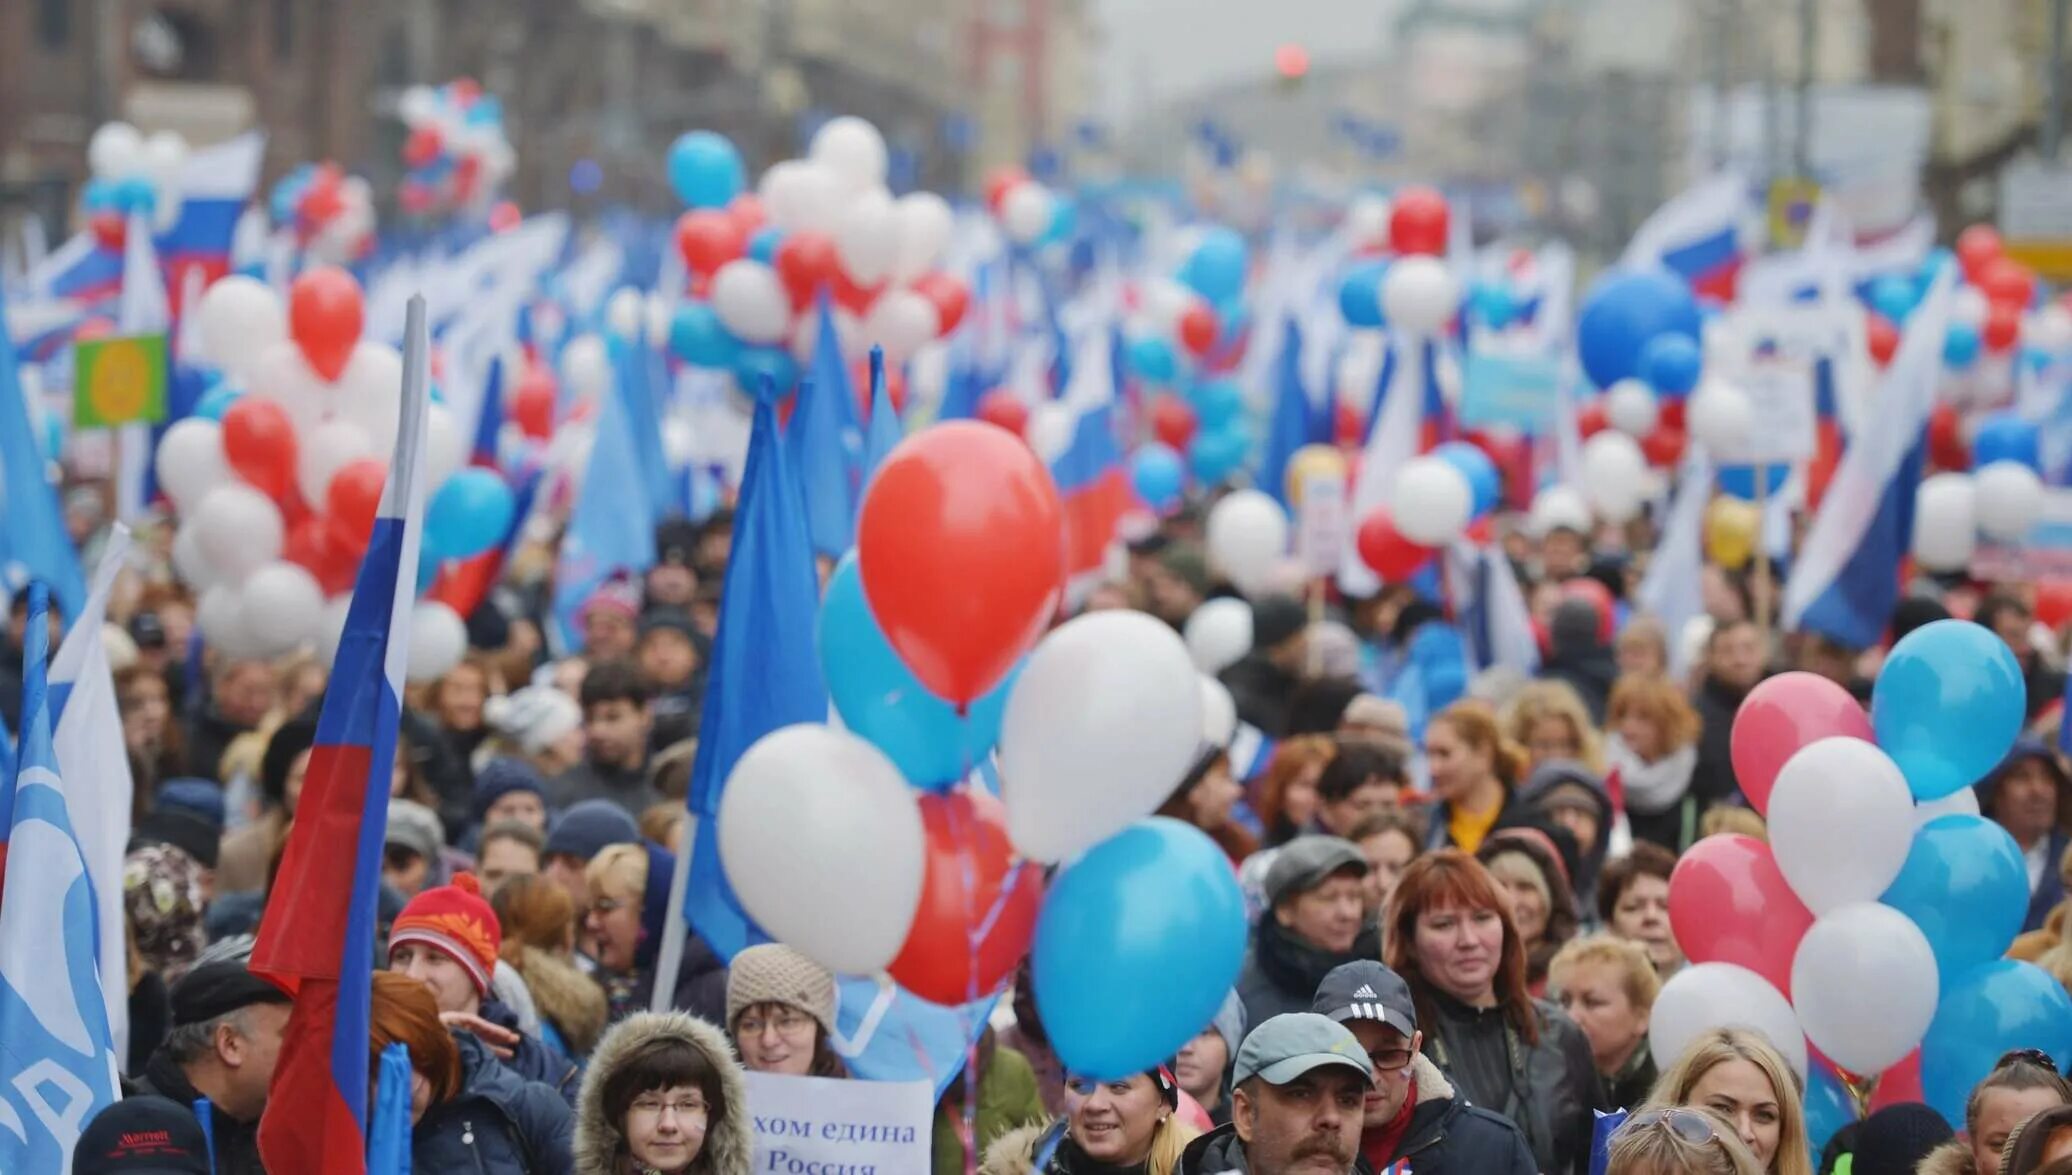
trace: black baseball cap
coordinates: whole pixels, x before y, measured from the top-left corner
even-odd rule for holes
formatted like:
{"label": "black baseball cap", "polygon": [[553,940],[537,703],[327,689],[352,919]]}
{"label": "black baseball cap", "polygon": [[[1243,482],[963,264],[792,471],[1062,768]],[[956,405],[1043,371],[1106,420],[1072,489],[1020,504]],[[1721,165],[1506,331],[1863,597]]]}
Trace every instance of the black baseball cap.
{"label": "black baseball cap", "polygon": [[211,1168],[207,1141],[194,1113],[165,1097],[146,1095],[113,1102],[86,1124],[74,1149],[72,1171],[77,1175],[210,1175]]}
{"label": "black baseball cap", "polygon": [[226,960],[196,966],[174,984],[171,991],[172,1023],[174,1027],[200,1024],[256,1003],[292,1003],[291,996],[272,983],[253,974],[243,962]]}
{"label": "black baseball cap", "polygon": [[1314,997],[1312,1011],[1341,1023],[1356,1020],[1369,1020],[1386,1024],[1409,1038],[1417,1033],[1417,1020],[1415,1003],[1406,981],[1394,971],[1378,961],[1358,960],[1335,967],[1321,981]]}

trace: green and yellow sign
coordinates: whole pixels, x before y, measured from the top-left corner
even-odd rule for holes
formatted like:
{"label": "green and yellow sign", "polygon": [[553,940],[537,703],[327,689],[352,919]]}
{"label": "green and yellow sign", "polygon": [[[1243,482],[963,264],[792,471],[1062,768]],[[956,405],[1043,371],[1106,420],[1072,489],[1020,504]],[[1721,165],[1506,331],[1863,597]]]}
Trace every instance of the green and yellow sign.
{"label": "green and yellow sign", "polygon": [[167,416],[167,339],[163,333],[129,336],[113,336],[77,343],[74,348],[74,427],[99,428],[135,423],[158,423]]}

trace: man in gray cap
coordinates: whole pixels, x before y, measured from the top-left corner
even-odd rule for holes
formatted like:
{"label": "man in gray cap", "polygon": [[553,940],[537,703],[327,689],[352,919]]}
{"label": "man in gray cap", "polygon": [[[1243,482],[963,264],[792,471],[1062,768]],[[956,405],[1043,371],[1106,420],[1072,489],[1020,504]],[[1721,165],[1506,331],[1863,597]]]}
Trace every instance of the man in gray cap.
{"label": "man in gray cap", "polygon": [[1236,985],[1249,1024],[1256,1025],[1280,1013],[1308,1010],[1319,983],[1332,968],[1358,958],[1379,958],[1378,930],[1365,916],[1363,881],[1370,867],[1358,845],[1336,836],[1302,836],[1281,847],[1267,872],[1263,888],[1267,907],[1259,917]]}
{"label": "man in gray cap", "polygon": [[1242,1044],[1235,1064],[1232,1123],[1190,1142],[1181,1159],[1180,1175],[1214,1175],[1228,1171],[1250,1175],[1371,1175],[1358,1153],[1364,1102],[1372,1083],[1370,1064],[1357,1039],[1343,1025],[1311,1012],[1278,1015],[1254,1028]]}
{"label": "man in gray cap", "polygon": [[1360,1147],[1362,1159],[1377,1172],[1407,1158],[1419,1175],[1532,1175],[1537,1165],[1523,1133],[1507,1117],[1470,1105],[1422,1053],[1415,1003],[1406,981],[1379,961],[1361,960],[1334,968],[1315,992],[1314,1012],[1346,1026],[1359,1042],[1372,1066],[1373,1085],[1366,1097]]}

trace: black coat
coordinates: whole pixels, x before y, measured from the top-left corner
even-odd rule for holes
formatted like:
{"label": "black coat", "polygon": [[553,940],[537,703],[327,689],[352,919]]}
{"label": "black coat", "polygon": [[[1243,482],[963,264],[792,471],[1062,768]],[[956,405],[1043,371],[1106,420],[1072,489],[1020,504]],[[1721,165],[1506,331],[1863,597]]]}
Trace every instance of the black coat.
{"label": "black coat", "polygon": [[[1245,1175],[1250,1171],[1242,1142],[1230,1124],[1193,1139],[1184,1150],[1178,1168],[1178,1175],[1222,1175],[1226,1173]],[[1364,1159],[1356,1158],[1346,1175],[1373,1175],[1373,1170]]]}
{"label": "black coat", "polygon": [[1693,769],[1689,794],[1697,799],[1700,810],[1722,802],[1744,803],[1731,761],[1731,732],[1734,718],[1748,691],[1737,689],[1708,676],[1699,689],[1694,700],[1701,724],[1696,765]]}
{"label": "black coat", "polygon": [[1261,652],[1255,650],[1223,670],[1218,680],[1230,691],[1238,719],[1257,728],[1268,737],[1277,739],[1287,736],[1290,701],[1299,683],[1297,678],[1276,666]]}
{"label": "black coat", "polygon": [[[257,1139],[258,1121],[240,1122],[220,1112],[212,1112],[208,1131],[211,1135],[215,1175],[266,1175],[260,1159]],[[192,1086],[181,1067],[161,1050],[152,1055],[143,1074],[125,1093],[129,1096],[157,1095],[169,1099],[191,1112],[203,1095]]]}
{"label": "black coat", "polygon": [[1433,991],[1424,1001],[1436,1014],[1419,1018],[1426,1037],[1425,1053],[1464,1098],[1511,1120],[1525,1133],[1539,1170],[1550,1175],[1583,1175],[1588,1170],[1593,1128],[1593,1111],[1608,1107],[1586,1036],[1556,1006],[1541,1000],[1532,1001],[1539,1027],[1537,1043],[1527,1044],[1509,1025],[1501,1008],[1474,1009]]}
{"label": "black coat", "polygon": [[561,1175],[572,1170],[573,1113],[569,1104],[550,1087],[525,1080],[497,1061],[484,1045],[471,1036],[461,1033],[454,1037],[462,1055],[462,1091],[454,1098],[430,1107],[412,1131],[412,1170],[457,1175]]}
{"label": "black coat", "polygon": [[1363,959],[1372,960],[1380,958],[1379,928],[1373,924],[1363,927],[1350,950],[1343,954],[1327,951],[1301,940],[1279,925],[1270,910],[1261,913],[1235,985],[1248,1025],[1255,1026],[1278,1014],[1311,1011],[1317,988],[1326,974],[1339,965]]}
{"label": "black coat", "polygon": [[537,1037],[522,1032],[518,1014],[502,1002],[491,999],[482,1002],[479,1014],[483,1019],[520,1035],[511,1057],[502,1060],[503,1065],[525,1080],[538,1082],[556,1090],[570,1105],[574,1105],[580,1083],[581,1069],[566,1056]]}
{"label": "black coat", "polygon": [[1394,1154],[1387,1157],[1384,1166],[1407,1160],[1409,1169],[1420,1175],[1534,1175],[1538,1168],[1524,1134],[1517,1125],[1496,1112],[1469,1104],[1426,1057],[1419,1053],[1414,1059],[1417,1102],[1408,1129]]}

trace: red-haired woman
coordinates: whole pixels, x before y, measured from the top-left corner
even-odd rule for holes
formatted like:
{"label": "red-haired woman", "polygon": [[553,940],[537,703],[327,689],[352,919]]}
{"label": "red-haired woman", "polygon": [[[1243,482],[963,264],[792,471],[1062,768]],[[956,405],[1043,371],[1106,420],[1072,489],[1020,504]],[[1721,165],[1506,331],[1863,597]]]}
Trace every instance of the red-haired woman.
{"label": "red-haired woman", "polygon": [[1555,1175],[1588,1170],[1593,1109],[1607,1108],[1587,1038],[1557,1007],[1528,994],[1526,954],[1499,883],[1481,863],[1457,849],[1441,849],[1413,861],[1399,880],[1386,915],[1386,962],[1410,984],[1425,1041],[1424,1050],[1468,1101],[1511,1118],[1527,1136],[1540,1170]]}

